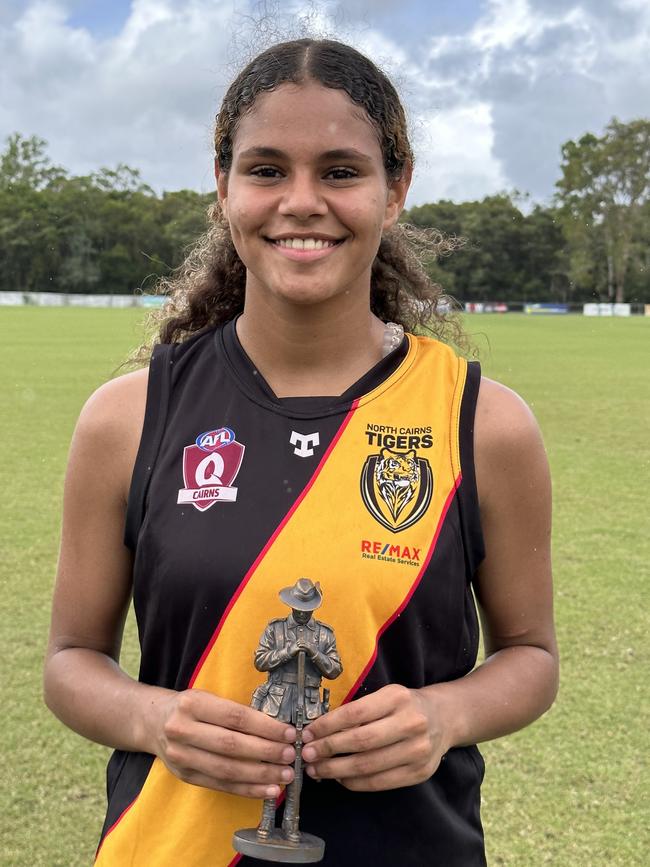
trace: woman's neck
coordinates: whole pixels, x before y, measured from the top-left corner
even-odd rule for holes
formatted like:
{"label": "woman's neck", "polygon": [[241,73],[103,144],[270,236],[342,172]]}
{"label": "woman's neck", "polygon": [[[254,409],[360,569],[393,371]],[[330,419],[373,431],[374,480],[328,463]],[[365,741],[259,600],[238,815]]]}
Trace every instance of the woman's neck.
{"label": "woman's neck", "polygon": [[324,304],[283,306],[280,310],[271,305],[251,301],[247,298],[244,312],[237,322],[237,333],[244,350],[278,397],[320,396],[341,394],[379,361],[383,356],[384,323],[371,313],[367,304],[345,305]]}

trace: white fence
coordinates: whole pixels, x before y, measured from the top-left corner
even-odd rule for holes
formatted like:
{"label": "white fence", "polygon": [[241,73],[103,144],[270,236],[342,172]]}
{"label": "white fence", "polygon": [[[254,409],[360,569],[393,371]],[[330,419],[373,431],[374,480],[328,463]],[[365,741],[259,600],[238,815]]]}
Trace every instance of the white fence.
{"label": "white fence", "polygon": [[[135,295],[92,295],[45,292],[28,292],[0,291],[0,306],[21,306],[26,305],[56,307],[65,306],[103,308],[154,307],[163,306],[167,299],[163,296],[141,294]],[[467,313],[503,313],[519,311],[528,314],[563,314],[571,312],[580,312],[580,308],[564,304],[539,303],[513,304],[490,302],[467,302],[464,306]],[[587,316],[607,316],[628,317],[635,312],[644,313],[650,317],[650,305],[635,305],[635,311],[629,303],[614,304],[606,303],[588,303],[583,305],[581,312]]]}
{"label": "white fence", "polygon": [[0,306],[21,306],[25,305],[58,307],[63,306],[90,307],[104,308],[109,307],[116,308],[161,306],[166,300],[165,296],[143,295],[90,295],[42,292],[26,292],[0,291]]}
{"label": "white fence", "polygon": [[590,303],[584,305],[583,312],[585,316],[621,316],[626,317],[631,315],[631,305],[626,303],[619,303],[615,304],[605,303]]}
{"label": "white fence", "polygon": [[464,308],[466,313],[499,313],[522,312],[528,315],[559,315],[573,313],[581,313],[586,316],[630,317],[637,314],[650,316],[650,305],[623,303],[587,303],[582,305],[578,304],[552,303],[520,303],[474,302],[466,302]]}

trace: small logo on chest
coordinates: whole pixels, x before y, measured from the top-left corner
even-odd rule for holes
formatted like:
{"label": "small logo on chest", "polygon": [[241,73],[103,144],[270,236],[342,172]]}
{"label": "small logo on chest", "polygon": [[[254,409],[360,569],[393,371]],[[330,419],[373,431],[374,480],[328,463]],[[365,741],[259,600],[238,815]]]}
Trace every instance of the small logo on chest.
{"label": "small logo on chest", "polygon": [[320,443],[319,432],[307,434],[302,434],[292,430],[290,438],[290,444],[294,446],[294,454],[303,458],[314,456],[314,450]]}
{"label": "small logo on chest", "polygon": [[224,427],[204,432],[197,437],[195,443],[184,448],[183,455],[183,479],[185,486],[178,491],[177,504],[190,504],[200,511],[205,511],[217,502],[236,502],[238,488],[231,486],[240,469],[246,446],[236,441],[235,433],[231,428]]}

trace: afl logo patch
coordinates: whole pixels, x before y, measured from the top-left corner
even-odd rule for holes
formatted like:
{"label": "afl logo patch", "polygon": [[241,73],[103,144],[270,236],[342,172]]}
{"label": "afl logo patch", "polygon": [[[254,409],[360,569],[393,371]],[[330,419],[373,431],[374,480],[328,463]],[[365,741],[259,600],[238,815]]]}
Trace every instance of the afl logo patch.
{"label": "afl logo patch", "polygon": [[185,487],[178,491],[177,504],[190,504],[200,511],[205,511],[217,502],[236,502],[238,489],[232,485],[240,469],[246,446],[236,441],[234,430],[225,427],[201,433],[196,439],[195,443],[184,448],[182,470]]}
{"label": "afl logo patch", "polygon": [[202,450],[208,452],[214,452],[232,443],[235,439],[235,435],[233,430],[227,427],[223,427],[216,430],[208,431],[201,434],[196,438],[196,445]]}
{"label": "afl logo patch", "polygon": [[361,494],[364,503],[375,519],[384,527],[394,533],[399,532],[413,525],[422,517],[429,505],[433,491],[433,479],[430,465],[426,459],[417,457],[415,449],[405,452],[398,452],[383,447],[379,454],[370,455],[365,462],[361,475]]}

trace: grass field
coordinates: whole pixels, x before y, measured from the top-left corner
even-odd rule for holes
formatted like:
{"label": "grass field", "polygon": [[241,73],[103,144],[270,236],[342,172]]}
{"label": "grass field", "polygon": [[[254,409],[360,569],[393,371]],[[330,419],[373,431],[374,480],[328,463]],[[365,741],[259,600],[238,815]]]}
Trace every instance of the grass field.
{"label": "grass field", "polygon": [[[650,847],[648,770],[650,702],[648,696],[650,547],[648,493],[650,474],[650,319],[535,318],[486,316],[466,320],[481,353],[485,372],[519,391],[533,407],[544,431],[554,476],[556,603],[563,683],[557,703],[547,716],[528,730],[482,747],[487,761],[483,811],[490,864],[523,867],[550,864],[565,867],[621,867],[647,864]],[[41,698],[41,670],[58,540],[62,480],[68,445],[76,417],[87,395],[110,374],[140,337],[140,311],[8,308],[0,310],[2,480],[0,582],[3,709],[0,733],[3,784],[0,796],[0,864],[15,867],[79,867],[91,863],[104,809],[103,774],[108,752],[68,732],[45,710]],[[130,623],[123,662],[132,673],[138,667],[133,627]]]}

